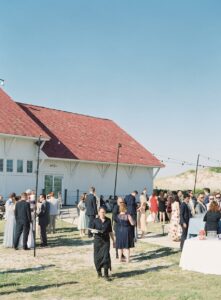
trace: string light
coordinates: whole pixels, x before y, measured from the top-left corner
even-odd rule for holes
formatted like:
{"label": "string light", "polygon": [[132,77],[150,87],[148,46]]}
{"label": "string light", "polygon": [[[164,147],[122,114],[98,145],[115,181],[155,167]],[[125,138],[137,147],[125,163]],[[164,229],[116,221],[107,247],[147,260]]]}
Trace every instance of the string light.
{"label": "string light", "polygon": [[[183,167],[184,166],[189,166],[196,167],[197,165],[196,163],[171,157],[172,156],[158,154],[154,153],[153,154],[153,155],[159,158],[162,163],[166,163],[179,165]],[[221,160],[215,159],[207,156],[201,155],[200,154],[200,158],[204,158],[205,159],[211,163],[213,162],[216,163],[215,165],[207,164],[199,164],[198,167],[205,168],[210,168],[219,167],[219,166],[217,166],[217,163],[220,164],[220,166],[221,167]]]}

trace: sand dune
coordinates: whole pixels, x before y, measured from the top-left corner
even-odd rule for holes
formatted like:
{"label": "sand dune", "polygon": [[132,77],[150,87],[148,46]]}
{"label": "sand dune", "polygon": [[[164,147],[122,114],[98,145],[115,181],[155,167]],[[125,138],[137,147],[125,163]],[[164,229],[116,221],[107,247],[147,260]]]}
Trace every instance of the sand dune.
{"label": "sand dune", "polygon": [[[155,180],[154,185],[155,188],[166,189],[174,190],[183,189],[193,189],[194,187],[195,175],[195,171],[194,170],[190,170],[188,171],[183,173],[175,176],[160,178]],[[209,187],[213,191],[218,189],[221,190],[221,168],[206,168],[204,169],[200,169],[198,172],[197,186],[196,187],[197,189],[201,189],[205,187]]]}

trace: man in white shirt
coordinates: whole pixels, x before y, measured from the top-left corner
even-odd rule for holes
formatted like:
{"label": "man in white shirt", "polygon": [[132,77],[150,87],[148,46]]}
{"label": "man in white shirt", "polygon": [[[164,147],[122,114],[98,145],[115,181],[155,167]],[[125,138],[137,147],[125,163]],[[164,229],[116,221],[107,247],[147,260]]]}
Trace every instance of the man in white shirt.
{"label": "man in white shirt", "polygon": [[50,194],[49,204],[50,202],[50,220],[49,229],[49,233],[53,232],[53,234],[55,233],[56,223],[56,218],[58,214],[59,210],[59,203],[58,198],[57,200],[54,196],[54,194],[52,191]]}

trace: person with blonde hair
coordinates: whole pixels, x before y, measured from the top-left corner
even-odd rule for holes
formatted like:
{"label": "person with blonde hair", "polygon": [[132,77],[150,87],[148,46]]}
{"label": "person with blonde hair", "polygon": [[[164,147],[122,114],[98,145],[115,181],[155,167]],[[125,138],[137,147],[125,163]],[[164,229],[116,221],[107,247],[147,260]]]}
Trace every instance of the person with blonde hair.
{"label": "person with blonde hair", "polygon": [[123,260],[123,256],[124,254],[126,256],[126,260],[129,264],[130,258],[130,248],[134,248],[134,229],[135,221],[127,212],[127,207],[125,203],[120,203],[119,208],[119,213],[117,217],[116,218],[117,227],[116,228],[116,248],[119,250],[120,254],[120,258],[119,256],[121,263]]}

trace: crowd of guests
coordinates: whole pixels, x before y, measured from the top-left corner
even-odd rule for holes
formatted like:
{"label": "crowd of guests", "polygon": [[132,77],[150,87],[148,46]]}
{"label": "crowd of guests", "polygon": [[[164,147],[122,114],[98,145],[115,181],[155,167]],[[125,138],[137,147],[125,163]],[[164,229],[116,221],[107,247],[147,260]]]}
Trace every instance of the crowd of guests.
{"label": "crowd of guests", "polygon": [[[139,195],[136,190],[124,197],[118,197],[110,199],[106,202],[102,197],[98,198],[94,187],[90,187],[89,193],[82,194],[78,205],[79,212],[78,227],[81,237],[86,236],[90,238],[94,237],[94,262],[99,277],[102,277],[102,267],[104,270],[104,278],[109,280],[109,270],[111,269],[110,248],[110,239],[113,243],[113,246],[116,250],[116,257],[122,262],[130,263],[130,249],[134,247],[138,237],[143,238],[147,232],[147,226],[148,222],[160,222],[163,226],[168,222],[169,230],[169,237],[174,241],[180,242],[181,251],[187,237],[189,222],[192,217],[202,216],[206,223],[205,228],[206,234],[215,235],[219,229],[219,223],[221,216],[221,195],[219,191],[211,194],[209,189],[205,188],[204,191],[196,196],[191,190],[187,191],[161,191],[155,190],[149,196],[146,187]],[[5,226],[3,243],[5,247],[14,247],[16,250],[20,248],[27,250],[34,246],[33,229],[38,228],[41,240],[41,247],[47,246],[47,233],[55,233],[56,221],[62,201],[56,198],[52,191],[48,196],[41,194],[36,205],[35,194],[32,190],[28,190],[19,196],[14,193],[11,194],[5,205],[5,217],[6,221]],[[109,209],[107,205],[111,203],[112,220],[106,216]],[[35,215],[36,210],[38,226],[34,225]]]}
{"label": "crowd of guests", "polygon": [[[5,203],[5,211],[4,216],[6,221],[5,225],[3,243],[4,247],[11,248],[28,250],[34,247],[34,232],[39,233],[41,241],[41,247],[47,247],[47,233],[55,233],[56,223],[56,219],[59,214],[60,209],[62,205],[62,201],[61,198],[56,198],[53,192],[46,196],[45,194],[41,194],[38,199],[37,204],[35,198],[35,192],[31,190],[27,190],[26,192],[21,193],[21,195],[17,195],[14,193],[10,194],[9,199]],[[37,220],[37,224],[35,226],[35,219]],[[35,218],[35,211],[36,215],[37,218]]]}
{"label": "crowd of guests", "polygon": [[94,234],[94,260],[98,276],[101,277],[101,269],[104,268],[104,277],[108,279],[108,271],[111,267],[110,254],[110,238],[113,242],[113,245],[116,249],[116,257],[122,262],[130,262],[130,249],[133,248],[138,237],[138,229],[140,233],[140,238],[144,237],[147,231],[147,226],[148,222],[159,222],[163,225],[168,224],[169,230],[169,237],[174,241],[180,242],[181,251],[187,236],[190,218],[203,216],[204,221],[206,222],[205,226],[206,234],[217,234],[218,226],[221,216],[221,195],[219,191],[211,194],[209,189],[205,188],[203,192],[195,196],[191,190],[185,191],[160,191],[154,190],[152,195],[148,196],[147,189],[143,190],[140,195],[135,191],[123,198],[119,197],[116,198],[117,202],[113,205],[112,214],[112,224],[110,219],[106,217],[107,209],[105,205],[97,201],[96,190],[92,187],[88,194],[84,193],[78,206],[80,213],[78,227],[82,236],[87,234],[90,239]]}
{"label": "crowd of guests", "polygon": [[150,199],[150,216],[154,222],[160,221],[165,224],[166,220],[169,224],[169,235],[172,241],[180,242],[181,251],[185,241],[187,237],[188,232],[189,222],[192,217],[202,217],[205,222],[206,222],[205,227],[206,234],[214,235],[218,233],[220,217],[221,205],[221,195],[220,191],[214,192],[212,195],[209,188],[206,188],[195,196],[192,190],[184,191],[154,191]]}

